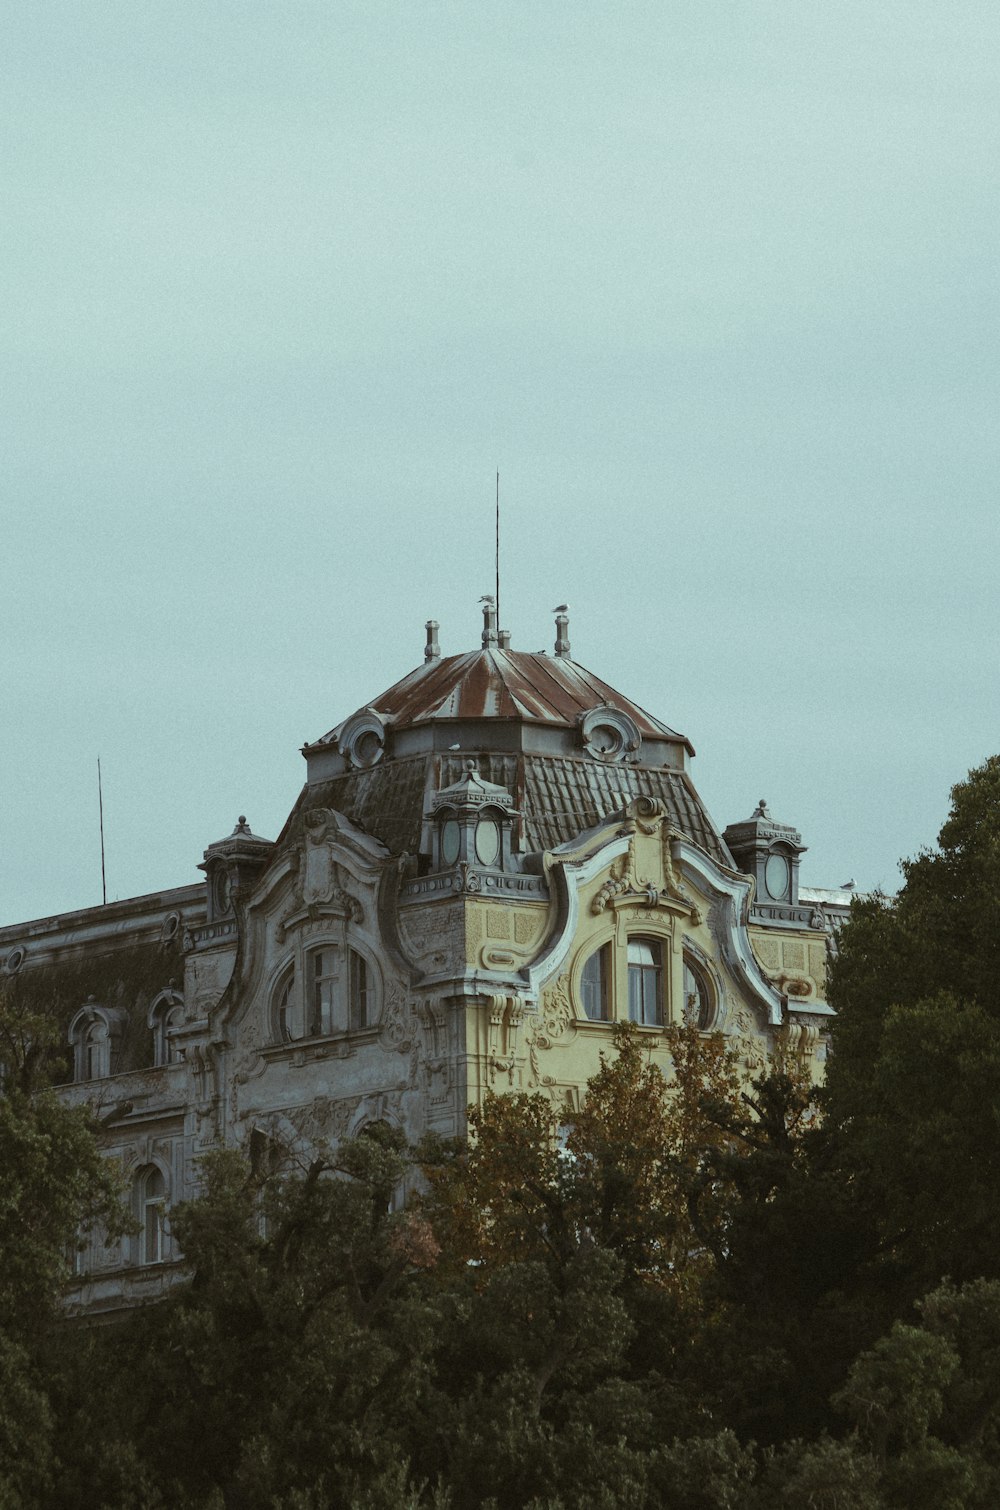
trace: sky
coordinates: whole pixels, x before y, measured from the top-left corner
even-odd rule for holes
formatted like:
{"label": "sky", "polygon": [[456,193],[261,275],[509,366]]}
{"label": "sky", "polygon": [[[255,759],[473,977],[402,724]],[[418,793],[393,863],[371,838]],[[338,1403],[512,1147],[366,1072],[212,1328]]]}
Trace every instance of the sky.
{"label": "sky", "polygon": [[425,619],[439,619],[444,655],[479,646],[479,595],[492,590],[495,470],[501,472],[501,616],[515,649],[553,648],[552,604],[570,602],[573,657],[693,740],[695,783],[719,827],[749,816],[759,799],[803,833],[802,884],[896,889],[899,859],[935,842],[954,782],[998,748],[997,616],[1000,17],[994,0],[915,5],[909,0],[695,0],[454,3],[327,0],[7,0],[0,128],[0,616],[5,650],[0,745],[0,925],[101,901],[97,760],[101,758],[109,899],[195,882],[203,850],[247,814],[255,832],[275,838],[305,777],[299,750],[422,661]]}

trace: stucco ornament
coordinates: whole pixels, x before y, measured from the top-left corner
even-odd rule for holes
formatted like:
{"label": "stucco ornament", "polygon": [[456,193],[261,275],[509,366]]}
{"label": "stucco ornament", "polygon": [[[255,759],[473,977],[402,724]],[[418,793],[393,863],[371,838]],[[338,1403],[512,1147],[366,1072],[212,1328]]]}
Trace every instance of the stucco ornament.
{"label": "stucco ornament", "polygon": [[567,1045],[576,1035],[574,1017],[569,994],[569,977],[563,974],[541,993],[538,1012],[529,1014],[524,1035],[524,1042],[528,1057],[528,1082],[531,1087],[551,1087],[555,1082],[554,1076],[543,1073],[539,1054],[555,1047]]}
{"label": "stucco ornament", "polygon": [[319,808],[306,813],[304,821],[305,835],[303,862],[300,873],[302,902],[308,909],[323,905],[335,905],[355,922],[361,922],[363,914],[359,903],[341,884],[340,868],[335,859],[330,836],[333,827],[331,813],[326,809]]}
{"label": "stucco ornament", "polygon": [[413,1006],[400,986],[394,983],[387,988],[379,1030],[379,1038],[384,1047],[394,1050],[402,1054],[409,1053],[414,1042],[417,1026]]}
{"label": "stucco ornament", "polygon": [[[608,909],[629,905],[637,905],[652,909],[660,907],[672,912],[688,916],[697,924],[700,920],[700,910],[679,882],[669,852],[669,832],[663,847],[664,860],[663,867],[665,885],[661,886],[637,874],[634,840],[630,840],[628,851],[611,866],[608,878],[596,893],[591,902],[591,910],[596,916]],[[647,825],[642,823],[644,833],[653,833],[662,823],[661,815]],[[638,799],[651,808],[655,805],[648,799]]]}
{"label": "stucco ornament", "polygon": [[735,1037],[738,1050],[749,1074],[753,1076],[763,1074],[766,1068],[766,1044],[749,1009],[745,1003],[740,1003],[734,1015]]}

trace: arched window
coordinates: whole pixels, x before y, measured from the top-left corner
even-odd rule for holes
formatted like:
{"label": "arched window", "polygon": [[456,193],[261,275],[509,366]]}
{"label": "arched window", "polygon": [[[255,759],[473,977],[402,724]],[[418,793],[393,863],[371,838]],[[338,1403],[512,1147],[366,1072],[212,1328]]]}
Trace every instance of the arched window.
{"label": "arched window", "polygon": [[70,1024],[68,1036],[74,1055],[74,1079],[80,1083],[109,1077],[114,1071],[123,1018],[121,1011],[100,1007],[92,998],[76,1014]]}
{"label": "arched window", "polygon": [[110,1072],[110,1036],[107,1023],[98,1018],[87,1028],[85,1038],[85,1080],[93,1080],[106,1077]]}
{"label": "arched window", "polygon": [[583,1009],[587,1018],[593,1021],[608,1021],[610,1017],[610,1005],[609,1001],[610,945],[606,944],[589,956],[583,968],[580,985]]}
{"label": "arched window", "polygon": [[185,1057],[176,1035],[184,1020],[184,1007],[183,998],[179,992],[167,989],[154,999],[149,1012],[148,1020],[153,1036],[153,1062],[156,1067],[179,1062]]}
{"label": "arched window", "polygon": [[686,956],[684,963],[684,1013],[686,1021],[695,1026],[702,1032],[710,1032],[714,1025],[716,1015],[715,996],[707,977],[700,966]]}
{"label": "arched window", "polygon": [[664,1018],[662,949],[659,940],[645,937],[633,937],[628,940],[627,957],[628,981],[628,1010],[630,1020],[642,1026],[662,1026]]}
{"label": "arched window", "polygon": [[325,944],[312,949],[306,956],[306,1018],[308,1035],[318,1037],[366,1030],[375,1025],[377,1018],[376,981],[374,968],[358,951],[333,944]]}
{"label": "arched window", "polygon": [[158,1264],[165,1260],[167,1247],[166,1216],[167,1188],[165,1177],[157,1166],[151,1165],[139,1171],[135,1182],[136,1212],[139,1226],[138,1243],[138,1263],[144,1266]]}
{"label": "arched window", "polygon": [[332,947],[313,950],[308,957],[309,1021],[309,1031],[312,1036],[328,1035],[336,1030],[336,990],[339,979],[339,971],[337,967],[337,951]]}

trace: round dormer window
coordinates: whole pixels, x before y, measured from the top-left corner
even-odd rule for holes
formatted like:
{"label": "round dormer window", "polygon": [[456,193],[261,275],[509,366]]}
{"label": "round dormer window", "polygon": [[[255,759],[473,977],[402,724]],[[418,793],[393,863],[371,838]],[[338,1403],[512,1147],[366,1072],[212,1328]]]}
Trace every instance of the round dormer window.
{"label": "round dormer window", "polygon": [[607,757],[618,753],[623,747],[624,741],[620,730],[612,728],[609,724],[599,724],[591,731],[590,742],[593,753],[599,756]]}
{"label": "round dormer window", "polygon": [[349,764],[355,768],[367,769],[375,765],[382,758],[385,748],[385,720],[374,709],[366,709],[352,716],[344,725],[339,736],[339,747]]}
{"label": "round dormer window", "polygon": [[581,740],[586,753],[603,762],[619,761],[637,753],[641,744],[641,736],[633,718],[620,710],[607,704],[591,709],[580,717]]}

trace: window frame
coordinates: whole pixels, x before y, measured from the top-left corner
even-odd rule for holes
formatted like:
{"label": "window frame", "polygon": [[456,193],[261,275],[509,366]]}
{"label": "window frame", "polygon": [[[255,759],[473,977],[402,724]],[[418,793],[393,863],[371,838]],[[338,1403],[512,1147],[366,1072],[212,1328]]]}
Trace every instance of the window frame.
{"label": "window frame", "polygon": [[[626,970],[627,990],[625,1003],[627,1019],[639,1027],[664,1028],[667,1020],[667,1009],[665,985],[667,978],[662,942],[656,935],[642,934],[627,934],[626,943]],[[644,948],[649,951],[650,959],[632,958]],[[647,1011],[653,1014],[651,1019]]]}
{"label": "window frame", "polygon": [[317,938],[299,942],[293,953],[286,957],[274,975],[268,998],[271,1043],[277,1048],[374,1032],[379,1026],[383,989],[381,972],[372,952],[349,938]]}
{"label": "window frame", "polygon": [[[133,1174],[133,1207],[138,1229],[133,1239],[132,1254],[133,1267],[146,1269],[158,1267],[170,1261],[171,1255],[168,1215],[170,1200],[170,1177],[160,1162],[152,1161],[139,1167]],[[149,1186],[155,1178],[159,1187],[151,1191]]]}
{"label": "window frame", "polygon": [[[682,969],[683,991],[682,1015],[685,1022],[697,1027],[699,1033],[710,1034],[718,1029],[720,992],[712,972],[705,961],[689,948],[684,948]],[[707,1005],[704,1022],[701,1009],[696,1017],[691,1016],[689,1004],[688,978],[689,974],[700,987],[701,1002]]]}
{"label": "window frame", "polygon": [[87,1084],[109,1078],[117,1071],[117,1060],[124,1015],[117,1009],[106,1008],[91,999],[78,1010],[70,1022],[67,1038],[73,1053],[73,1083]]}
{"label": "window frame", "polygon": [[153,1068],[159,1068],[183,1062],[184,1055],[174,1035],[183,1022],[184,997],[182,993],[171,987],[160,992],[151,1004],[147,1021],[153,1035]]}
{"label": "window frame", "polygon": [[[584,961],[579,980],[579,993],[585,1019],[590,1022],[607,1023],[613,1022],[611,985],[612,969],[612,941],[608,940],[591,951]],[[592,993],[596,995],[599,1013],[591,1012],[588,1000]],[[594,964],[596,979],[588,979],[588,972]]]}
{"label": "window frame", "polygon": [[[677,991],[675,939],[673,933],[654,931],[642,917],[636,917],[631,928],[620,917],[613,928],[595,933],[577,950],[570,973],[570,994],[576,1024],[584,1028],[610,1028],[628,1021],[643,1031],[660,1032],[677,1019],[676,1002]],[[588,1010],[588,996],[594,988],[594,981],[585,981],[585,974],[603,956],[607,992],[606,1017],[593,1017]],[[646,972],[638,1014],[633,1015],[635,985],[632,972],[640,968]],[[643,942],[655,956],[642,963],[629,959],[630,949]]]}

